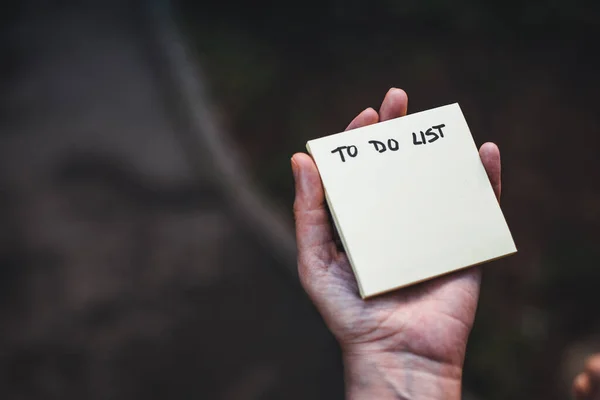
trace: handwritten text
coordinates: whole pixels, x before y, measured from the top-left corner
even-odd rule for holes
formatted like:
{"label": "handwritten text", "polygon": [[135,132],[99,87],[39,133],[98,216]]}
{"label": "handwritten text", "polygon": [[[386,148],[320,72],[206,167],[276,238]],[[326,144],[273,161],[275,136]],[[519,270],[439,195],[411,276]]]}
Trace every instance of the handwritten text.
{"label": "handwritten text", "polygon": [[[442,128],[445,128],[445,124],[439,124],[431,127],[424,131],[419,131],[419,134],[412,132],[412,139],[413,145],[423,145],[435,142],[439,139],[445,137]],[[389,150],[391,151],[395,151],[399,150],[400,146],[399,142],[395,139],[390,138],[385,142],[374,140],[369,140],[368,143],[372,145],[372,149],[379,153],[383,153]],[[354,158],[358,156],[359,150],[356,145],[349,145],[345,146],[339,146],[331,151],[332,154],[338,153],[342,162],[346,162],[346,157]]]}

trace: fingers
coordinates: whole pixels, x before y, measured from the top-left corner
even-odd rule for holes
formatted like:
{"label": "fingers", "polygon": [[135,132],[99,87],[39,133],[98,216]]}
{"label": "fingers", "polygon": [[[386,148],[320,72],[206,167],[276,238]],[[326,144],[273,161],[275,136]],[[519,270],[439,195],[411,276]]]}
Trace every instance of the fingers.
{"label": "fingers", "polygon": [[377,123],[379,120],[379,115],[374,109],[369,107],[361,112],[358,116],[354,118],[348,126],[347,125],[346,131]]}
{"label": "fingers", "polygon": [[588,359],[584,371],[576,377],[573,383],[573,392],[576,399],[595,400],[600,399],[600,355],[595,355]]}
{"label": "fingers", "polygon": [[[296,235],[299,261],[299,273],[303,282],[309,282],[307,278],[316,267],[327,265],[337,253],[337,249],[332,228],[326,206],[324,191],[316,165],[309,155],[301,153],[293,154],[291,162],[295,183],[295,190],[294,213],[296,224]],[[346,130],[354,129],[373,124],[379,122],[379,115],[373,108],[367,108],[358,115],[348,126]]]}
{"label": "fingers", "polygon": [[498,147],[493,143],[488,142],[483,144],[480,149],[479,152],[480,157],[486,171],[491,184],[498,200],[500,200],[501,192],[501,170],[500,153]]}
{"label": "fingers", "polygon": [[576,399],[586,399],[591,398],[591,384],[589,376],[585,373],[580,373],[575,379],[573,385],[573,393]]}
{"label": "fingers", "polygon": [[376,123],[380,121],[384,121],[395,118],[405,116],[407,112],[408,100],[407,94],[401,89],[395,88],[388,89],[388,91],[381,105],[379,115],[373,108],[368,108],[359,114],[348,126],[346,130],[354,129]]}
{"label": "fingers", "polygon": [[[333,235],[326,208],[324,192],[316,165],[310,156],[302,153],[296,153],[292,158],[291,162],[294,175],[296,195],[294,205],[294,213],[296,221],[296,227],[297,241],[299,252],[308,249],[315,249],[319,246],[329,248],[333,242]],[[354,118],[345,130],[354,129],[377,123],[380,119],[378,114],[373,108],[367,108]]]}
{"label": "fingers", "polygon": [[407,94],[401,89],[395,88],[391,88],[387,93],[381,105],[379,115],[381,121],[384,121],[404,116],[407,114],[408,98]]}
{"label": "fingers", "polygon": [[325,199],[324,192],[316,165],[310,156],[302,153],[298,153],[293,155],[291,162],[295,183],[295,190],[294,213],[296,224],[296,232],[299,255],[302,256],[304,252],[309,250],[323,252],[325,256],[332,256],[324,253],[330,250],[333,242],[332,232],[325,204]]}

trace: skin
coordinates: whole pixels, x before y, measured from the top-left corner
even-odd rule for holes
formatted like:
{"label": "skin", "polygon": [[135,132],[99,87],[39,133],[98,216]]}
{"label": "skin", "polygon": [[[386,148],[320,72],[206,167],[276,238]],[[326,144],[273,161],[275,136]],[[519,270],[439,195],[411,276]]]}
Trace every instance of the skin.
{"label": "skin", "polygon": [[[339,250],[328,214],[319,173],[311,157],[302,153],[296,153],[291,160],[295,181],[296,195],[294,205],[298,251],[298,267],[301,283],[341,346],[344,360],[347,399],[460,399],[462,372],[467,342],[473,323],[479,295],[481,271],[477,266],[365,301],[360,298],[358,288],[345,253]],[[348,130],[407,115],[408,98],[404,90],[392,88],[387,93],[378,112],[371,108],[364,110],[347,126]],[[500,155],[497,145],[487,142],[479,149],[480,156],[496,195],[500,197]]]}
{"label": "skin", "polygon": [[576,377],[573,384],[573,389],[574,397],[579,400],[600,400],[600,354],[597,354],[590,357],[587,361],[583,372]]}

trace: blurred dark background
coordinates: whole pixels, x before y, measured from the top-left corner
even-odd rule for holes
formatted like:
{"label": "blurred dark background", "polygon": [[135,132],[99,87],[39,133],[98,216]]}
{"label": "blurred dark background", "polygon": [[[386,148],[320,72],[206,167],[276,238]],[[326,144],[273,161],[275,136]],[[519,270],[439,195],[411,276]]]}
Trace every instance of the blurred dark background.
{"label": "blurred dark background", "polygon": [[586,356],[600,350],[600,312],[597,305],[600,282],[600,145],[598,32],[599,3],[590,1],[391,1],[337,0],[293,2],[243,1],[198,2],[84,1],[6,1],[0,17],[0,398],[5,399],[342,399],[342,367],[338,347],[296,281],[291,226],[292,183],[288,159],[294,151],[303,151],[305,140],[340,131],[366,106],[378,107],[388,87],[402,87],[409,95],[409,113],[459,101],[478,144],[494,140],[503,152],[503,208],[519,249],[518,255],[486,266],[481,301],[466,360],[465,399],[564,399]]}

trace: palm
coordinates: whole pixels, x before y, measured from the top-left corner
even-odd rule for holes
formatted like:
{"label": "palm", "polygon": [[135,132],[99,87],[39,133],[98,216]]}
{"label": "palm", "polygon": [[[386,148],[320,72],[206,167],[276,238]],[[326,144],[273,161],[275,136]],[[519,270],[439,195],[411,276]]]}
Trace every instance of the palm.
{"label": "palm", "polygon": [[[296,192],[295,210],[299,256],[299,272],[303,286],[323,316],[327,324],[346,352],[379,352],[400,351],[452,365],[462,364],[466,343],[474,318],[479,292],[480,272],[477,267],[455,273],[365,301],[360,298],[356,281],[345,254],[337,250],[324,203],[324,195],[317,169],[310,157],[304,154],[296,154],[292,160],[296,179]],[[373,109],[366,109],[354,119],[347,129],[351,129],[406,115],[407,98],[403,90],[393,89],[388,92],[378,115]],[[500,170],[498,149],[493,143],[482,146],[480,154],[497,195],[500,191]]]}
{"label": "palm", "polygon": [[449,364],[460,363],[476,309],[479,290],[479,270],[475,269],[464,271],[365,301],[358,296],[358,287],[345,255],[338,254],[328,268],[328,273],[319,282],[315,282],[309,290],[319,297],[327,300],[317,304],[334,335],[347,350],[386,352],[400,350]]}

